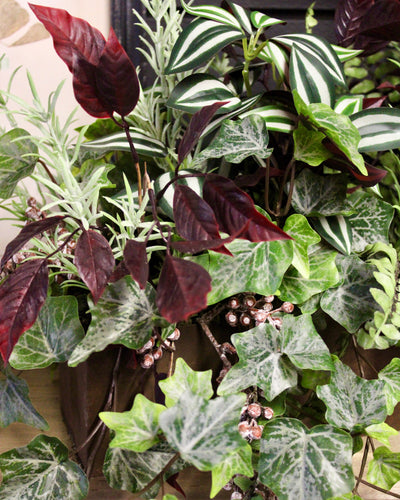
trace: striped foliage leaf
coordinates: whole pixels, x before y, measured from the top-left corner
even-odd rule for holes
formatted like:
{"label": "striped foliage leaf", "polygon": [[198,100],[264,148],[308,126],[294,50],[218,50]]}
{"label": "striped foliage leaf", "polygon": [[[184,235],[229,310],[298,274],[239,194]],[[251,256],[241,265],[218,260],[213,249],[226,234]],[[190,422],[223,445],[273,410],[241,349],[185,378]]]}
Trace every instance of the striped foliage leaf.
{"label": "striped foliage leaf", "polygon": [[188,113],[193,114],[204,107],[220,101],[227,101],[216,113],[222,113],[227,111],[231,111],[240,105],[240,99],[235,96],[227,86],[211,75],[198,73],[191,75],[182,80],[173,90],[166,104],[170,107],[188,112]]}
{"label": "striped foliage leaf", "polygon": [[328,217],[321,217],[313,220],[313,227],[323,239],[343,254],[350,255],[352,246],[352,229],[348,220],[340,214]]}
{"label": "striped foliage leaf", "polygon": [[[81,148],[88,151],[98,152],[98,153],[102,154],[113,151],[124,151],[129,152],[130,150],[129,144],[127,140],[125,132],[118,132],[94,140],[82,143]],[[130,133],[133,143],[138,154],[141,155],[153,157],[163,157],[167,156],[167,150],[164,144],[160,141],[143,133],[138,128],[130,128]]]}
{"label": "striped foliage leaf", "polygon": [[281,80],[289,80],[289,52],[287,49],[269,39],[266,44],[257,57],[269,63],[272,62],[276,71],[277,71]]}
{"label": "striped foliage leaf", "polygon": [[240,23],[240,24],[244,29],[247,33],[251,35],[253,33],[253,29],[250,17],[251,12],[238,5],[238,4],[228,0],[228,2],[227,2],[231,9],[235,17]]}
{"label": "striped foliage leaf", "polygon": [[359,55],[363,52],[363,50],[357,49],[352,49],[345,47],[338,46],[334,44],[331,44],[332,49],[333,49],[341,63],[343,63]]}
{"label": "striped foliage leaf", "polygon": [[252,13],[251,11],[251,21],[254,27],[258,29],[261,28],[267,28],[274,25],[279,24],[285,23],[285,21],[275,18],[268,16],[265,14],[261,12],[257,11],[253,11]]}
{"label": "striped foliage leaf", "polygon": [[339,114],[344,114],[349,116],[362,110],[363,106],[363,96],[359,95],[354,96],[343,96],[339,98],[336,102],[334,107],[334,111]]}
{"label": "striped foliage leaf", "polygon": [[287,133],[291,132],[294,128],[297,120],[297,116],[285,106],[280,104],[274,104],[253,109],[239,115],[239,118],[242,119],[251,116],[258,116],[263,119],[268,130]]}
{"label": "striped foliage leaf", "polygon": [[213,20],[218,22],[238,29],[241,31],[241,26],[238,20],[230,13],[226,10],[220,7],[209,5],[192,6],[188,4],[181,0],[181,4],[187,13],[197,17],[209,19]]}
{"label": "striped foliage leaf", "polygon": [[240,39],[244,36],[241,28],[232,26],[208,19],[197,18],[182,31],[171,52],[171,56],[168,64],[165,70],[166,74],[176,73],[192,69],[198,66],[209,59],[216,54],[223,48],[232,42]]}
{"label": "striped foliage leaf", "polygon": [[359,152],[382,151],[393,149],[400,147],[400,109],[396,108],[372,108],[361,111],[350,116],[352,122],[358,130],[361,136],[359,147]]}

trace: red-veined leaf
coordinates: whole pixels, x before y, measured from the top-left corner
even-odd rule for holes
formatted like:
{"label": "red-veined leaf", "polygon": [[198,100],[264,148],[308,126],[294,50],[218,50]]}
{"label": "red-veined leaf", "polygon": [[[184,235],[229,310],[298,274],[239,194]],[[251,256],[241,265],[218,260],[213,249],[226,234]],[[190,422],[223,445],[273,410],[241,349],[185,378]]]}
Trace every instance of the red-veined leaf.
{"label": "red-veined leaf", "polygon": [[146,250],[146,243],[133,240],[128,240],[124,249],[123,256],[124,254],[124,263],[133,279],[138,283],[141,289],[145,288],[148,279],[149,271],[149,267]]}
{"label": "red-veined leaf", "polygon": [[94,303],[97,303],[104,290],[113,271],[115,262],[111,248],[107,240],[100,234],[93,230],[84,230],[78,239],[75,251],[75,264],[78,270],[79,274],[83,281],[88,287],[92,294]]}
{"label": "red-veined leaf", "polygon": [[32,222],[24,226],[18,235],[7,245],[3,256],[1,260],[0,266],[3,267],[6,262],[16,253],[32,238],[43,232],[52,228],[61,222],[64,218],[64,216],[53,216],[33,222]]}
{"label": "red-veined leaf", "polygon": [[375,0],[339,0],[335,13],[335,29],[338,42],[347,47],[352,43],[359,33],[361,21],[367,10],[374,4]]}
{"label": "red-veined leaf", "polygon": [[211,290],[211,278],[205,269],[198,264],[190,261],[177,258],[167,254],[161,273],[157,289],[156,303],[161,315],[171,323],[174,323],[188,319],[192,315],[204,309],[207,305],[207,295]]}
{"label": "red-veined leaf", "polygon": [[241,230],[247,224],[245,230],[237,236],[253,242],[268,241],[287,239],[292,239],[285,232],[275,225],[264,216],[256,210],[253,202],[249,195],[237,187],[233,181],[222,176],[214,174],[209,174],[206,178],[203,189],[203,195],[204,199],[213,209],[219,226],[222,231],[232,235]]}
{"label": "red-veined leaf", "polygon": [[5,363],[7,363],[12,351],[20,336],[34,324],[47,296],[48,282],[48,271],[46,259],[35,259],[23,263],[17,269],[0,287],[0,351]]}

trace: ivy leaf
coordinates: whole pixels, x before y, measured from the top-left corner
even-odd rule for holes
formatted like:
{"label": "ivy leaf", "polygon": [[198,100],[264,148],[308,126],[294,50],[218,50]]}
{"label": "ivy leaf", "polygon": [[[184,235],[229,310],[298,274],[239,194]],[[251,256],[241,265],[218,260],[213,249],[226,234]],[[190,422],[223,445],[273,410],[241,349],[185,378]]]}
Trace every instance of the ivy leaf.
{"label": "ivy leaf", "polygon": [[341,279],[341,284],[336,288],[332,288],[324,292],[321,299],[321,308],[336,321],[340,324],[345,327],[348,332],[352,333],[356,332],[363,323],[372,318],[377,307],[370,292],[370,287],[376,287],[377,283],[373,275],[374,267],[364,262],[356,256],[347,256],[338,254],[336,258],[336,263],[338,267]]}
{"label": "ivy leaf", "polygon": [[68,362],[70,366],[75,366],[88,358],[92,353],[101,351],[111,344],[122,344],[132,349],[137,349],[143,346],[151,336],[154,318],[157,317],[155,302],[155,292],[149,283],[144,291],[139,286],[129,275],[114,283],[110,284],[97,304],[90,306],[91,322],[86,335],[73,351]]}
{"label": "ivy leaf", "polygon": [[198,469],[204,471],[211,470],[227,458],[231,453],[242,445],[243,439],[240,435],[237,428],[239,420],[240,411],[245,402],[245,394],[240,394],[208,400],[194,394],[190,391],[185,391],[176,405],[164,411],[160,417],[160,425],[169,443],[173,448],[178,450],[184,460],[189,462]]}
{"label": "ivy leaf", "polygon": [[400,400],[400,358],[393,358],[390,363],[381,370],[378,375],[378,379],[385,381],[384,391],[386,398],[386,402],[388,415],[392,415],[395,407]]}
{"label": "ivy leaf", "polygon": [[22,379],[12,374],[11,370],[6,370],[6,378],[0,381],[0,427],[6,427],[14,422],[20,422],[44,430],[48,430],[48,424],[38,412],[34,408],[29,398],[29,391],[28,384]]}
{"label": "ivy leaf", "polygon": [[399,432],[395,429],[384,422],[377,424],[373,424],[365,428],[365,433],[370,437],[380,442],[385,445],[390,446],[389,437],[397,436]]}
{"label": "ivy leaf", "polygon": [[0,469],[2,473],[3,480],[0,487],[0,500],[6,500],[12,498],[38,498],[43,497],[43,492],[46,491],[46,498],[61,498],[67,500],[81,500],[87,496],[89,487],[88,481],[84,473],[77,464],[68,459],[68,450],[58,439],[42,435],[35,437],[26,447],[15,448],[0,455]]}
{"label": "ivy leaf", "polygon": [[325,139],[325,135],[321,132],[306,127],[300,122],[293,133],[294,145],[294,149],[293,158],[298,161],[301,161],[311,166],[318,166],[333,155],[323,144],[323,140]]}
{"label": "ivy leaf", "polygon": [[17,369],[24,370],[42,368],[46,367],[54,363],[66,362],[76,346],[84,337],[84,331],[79,318],[77,299],[73,296],[63,296],[61,297],[48,297],[45,302],[34,325],[21,337],[15,346],[12,354],[10,358],[10,365]]}
{"label": "ivy leaf", "polygon": [[223,379],[218,389],[218,394],[223,395],[235,393],[254,385],[258,386],[264,391],[266,399],[270,401],[287,389],[297,384],[297,368],[303,369],[307,368],[317,370],[330,370],[332,366],[329,350],[315,329],[310,315],[302,315],[297,317],[289,316],[284,316],[280,332],[267,322],[245,332],[234,334],[231,338],[239,357],[239,362],[232,367]]}
{"label": "ivy leaf", "polygon": [[380,446],[374,451],[373,458],[368,465],[367,480],[373,484],[385,489],[390,490],[400,479],[400,453],[394,453],[385,446]]}
{"label": "ivy leaf", "polygon": [[112,448],[122,448],[137,452],[143,452],[155,445],[159,440],[157,435],[159,431],[159,427],[158,423],[160,414],[165,410],[164,406],[154,403],[141,394],[136,394],[133,405],[130,411],[120,413],[116,412],[102,412],[98,415],[104,423],[111,429],[115,431],[115,435],[111,441],[109,446]]}
{"label": "ivy leaf", "polygon": [[256,156],[260,158],[267,158],[272,154],[272,149],[268,147],[269,136],[266,124],[260,116],[252,115],[242,120],[224,120],[217,135],[208,147],[202,150],[200,154],[196,156],[196,162],[201,162],[207,159],[225,157],[226,161],[237,164],[242,162],[246,158],[250,156]]}
{"label": "ivy leaf", "polygon": [[212,372],[213,371],[209,370],[202,372],[192,370],[186,363],[183,358],[178,358],[176,362],[174,374],[166,379],[159,382],[159,385],[162,391],[165,395],[165,403],[167,407],[170,407],[177,403],[181,395],[188,390],[189,390],[205,399],[210,399],[214,393],[211,382]]}
{"label": "ivy leaf", "polygon": [[354,478],[351,459],[352,455],[352,439],[350,435],[343,431],[328,425],[319,425],[309,430],[303,423],[295,419],[285,418],[279,418],[270,422],[265,426],[260,445],[259,476],[261,482],[271,489],[282,500],[290,500],[296,498],[322,500],[351,491],[354,485]]}
{"label": "ivy leaf", "polygon": [[329,423],[337,427],[343,428],[355,433],[362,432],[367,426],[383,422],[387,415],[384,391],[384,382],[379,380],[366,380],[355,375],[353,371],[347,366],[342,363],[338,358],[334,358],[334,364],[335,368],[332,374],[330,383],[317,387],[317,396],[324,402],[327,407],[326,418]]}

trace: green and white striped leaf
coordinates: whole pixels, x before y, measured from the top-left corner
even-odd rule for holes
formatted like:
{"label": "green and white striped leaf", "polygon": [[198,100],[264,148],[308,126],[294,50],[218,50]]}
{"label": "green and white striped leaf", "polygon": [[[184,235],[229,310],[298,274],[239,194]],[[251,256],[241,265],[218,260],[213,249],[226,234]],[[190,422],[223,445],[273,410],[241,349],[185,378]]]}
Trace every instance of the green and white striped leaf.
{"label": "green and white striped leaf", "polygon": [[[232,42],[245,37],[240,26],[233,26],[207,19],[198,18],[188,25],[179,36],[172,50],[168,64],[165,70],[166,74],[177,73],[193,69],[211,58],[223,48]],[[213,9],[218,7],[210,7]]]}
{"label": "green and white striped leaf", "polygon": [[260,116],[264,121],[268,130],[279,132],[289,133],[294,129],[297,118],[297,115],[295,114],[286,107],[282,105],[275,104],[273,105],[269,105],[253,109],[239,115],[239,118],[242,119],[251,116]]}
{"label": "green and white striped leaf", "polygon": [[390,150],[400,147],[400,109],[396,108],[372,108],[361,111],[350,116],[352,122],[359,131],[361,138],[359,145],[359,152],[380,151]]}
{"label": "green and white striped leaf", "polygon": [[251,14],[251,21],[254,27],[258,29],[260,28],[264,28],[264,29],[274,25],[285,23],[285,21],[275,18],[268,16],[265,14],[261,12],[257,11],[252,11]]}
{"label": "green and white striped leaf", "polygon": [[385,489],[390,490],[400,479],[400,453],[395,453],[385,446],[380,446],[374,451],[373,458],[368,465],[367,480],[373,484]]}
{"label": "green and white striped leaf", "polygon": [[348,219],[340,215],[335,215],[328,217],[323,217],[315,218],[312,222],[314,228],[322,238],[340,252],[347,255],[350,255],[352,248],[352,229]]}
{"label": "green and white striped leaf", "polygon": [[364,51],[361,49],[351,49],[344,47],[338,46],[334,44],[331,44],[332,49],[333,49],[341,63],[343,63],[356,57],[362,53]]}
{"label": "green and white striped leaf", "polygon": [[167,106],[185,111],[191,114],[195,113],[204,107],[222,101],[228,102],[220,107],[217,113],[223,113],[239,107],[240,103],[240,99],[235,96],[227,86],[211,75],[198,73],[188,76],[177,85],[172,92],[167,102]]}
{"label": "green and white striped leaf", "polygon": [[218,22],[241,30],[241,26],[237,19],[230,13],[226,10],[220,7],[209,5],[192,6],[188,4],[181,0],[181,4],[184,9],[187,13],[197,17],[199,17],[213,20]]}
{"label": "green and white striped leaf", "polygon": [[253,29],[250,17],[250,11],[249,11],[245,9],[241,6],[229,0],[228,0],[227,4],[228,3],[233,13],[235,18],[240,22],[240,24],[244,29],[247,33],[251,35],[253,33]]}
{"label": "green and white striped leaf", "polygon": [[155,303],[155,290],[148,283],[144,291],[129,275],[114,283],[109,284],[96,305],[91,305],[90,312],[92,319],[86,335],[73,351],[68,362],[70,366],[75,366],[87,359],[92,353],[101,351],[111,344],[122,344],[132,349],[137,349],[143,346],[151,336],[154,320],[158,318]]}
{"label": "green and white striped leaf", "polygon": [[284,80],[289,81],[289,51],[280,45],[275,43],[271,40],[268,40],[265,46],[261,51],[258,56],[262,60],[273,63],[274,67],[278,72],[281,80],[284,81]]}
{"label": "green and white striped leaf", "polygon": [[328,425],[319,425],[309,430],[303,423],[296,419],[288,418],[278,418],[270,422],[265,426],[260,445],[260,456],[258,468],[260,481],[273,491],[282,500],[304,499],[311,500],[325,500],[351,491],[354,485],[354,475],[352,469],[352,438],[348,433]]}
{"label": "green and white striped leaf", "polygon": [[338,99],[335,104],[334,111],[339,114],[344,114],[349,116],[362,110],[363,106],[363,96],[359,95],[357,96],[343,96]]}
{"label": "green and white striped leaf", "polygon": [[77,464],[68,459],[68,449],[56,438],[40,435],[35,438],[25,447],[15,448],[0,455],[0,470],[2,474],[2,482],[0,488],[0,500],[19,499],[49,499],[80,500],[87,497],[89,486],[87,477]]}
{"label": "green and white striped leaf", "polygon": [[[130,150],[129,144],[127,140],[125,132],[119,132],[90,141],[85,142],[81,144],[81,149],[96,152],[102,154],[113,151],[124,151],[129,152]],[[167,156],[167,150],[164,144],[160,141],[145,134],[138,129],[131,126],[130,131],[131,137],[136,150],[139,155],[154,157],[163,157]]]}

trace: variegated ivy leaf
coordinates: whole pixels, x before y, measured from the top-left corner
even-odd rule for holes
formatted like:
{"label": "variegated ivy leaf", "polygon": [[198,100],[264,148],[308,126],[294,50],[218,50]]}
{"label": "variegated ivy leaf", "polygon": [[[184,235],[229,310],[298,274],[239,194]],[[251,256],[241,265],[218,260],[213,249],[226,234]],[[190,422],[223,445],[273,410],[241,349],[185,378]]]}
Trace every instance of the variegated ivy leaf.
{"label": "variegated ivy leaf", "polygon": [[387,415],[386,408],[386,402],[384,392],[384,382],[379,380],[366,380],[358,376],[347,366],[341,362],[338,358],[334,357],[334,370],[332,374],[330,383],[317,387],[317,395],[325,404],[327,408],[326,415],[326,420],[331,424],[337,427],[346,429],[351,432],[356,433],[361,432],[370,425],[380,423],[384,421]]}
{"label": "variegated ivy leaf", "polygon": [[373,424],[365,428],[365,433],[370,437],[380,442],[385,445],[390,446],[389,438],[396,436],[400,433],[398,431],[384,422],[377,424]]}
{"label": "variegated ivy leaf", "polygon": [[48,424],[38,412],[34,408],[29,398],[29,388],[27,383],[22,379],[14,375],[11,370],[6,369],[6,378],[0,380],[0,427],[6,427],[12,423],[17,422],[21,422],[43,430],[48,430]]}
{"label": "variegated ivy leaf", "polygon": [[337,99],[334,107],[334,111],[339,114],[344,114],[349,116],[353,114],[362,110],[363,102],[363,95],[357,95],[355,96],[343,96]]}
{"label": "variegated ivy leaf", "polygon": [[357,331],[363,323],[371,319],[379,306],[374,301],[370,292],[370,287],[376,287],[377,283],[373,275],[374,267],[364,262],[356,256],[346,256],[338,254],[336,260],[341,279],[340,286],[325,291],[321,299],[321,308],[336,321],[344,327],[348,332],[353,333]]}
{"label": "variegated ivy leaf", "polygon": [[160,416],[160,426],[164,433],[168,442],[174,449],[178,450],[182,458],[200,470],[205,471],[211,470],[226,459],[231,453],[243,445],[243,439],[240,435],[237,428],[239,421],[240,411],[245,402],[246,395],[240,394],[208,400],[194,394],[190,391],[185,391],[176,405],[164,411]]}
{"label": "variegated ivy leaf", "polygon": [[348,200],[354,210],[354,214],[349,216],[349,221],[352,228],[352,233],[353,239],[352,248],[353,252],[360,252],[364,251],[366,246],[378,242],[388,243],[389,228],[394,215],[394,210],[392,206],[379,198],[362,190],[358,190],[351,194]]}
{"label": "variegated ivy leaf", "polygon": [[310,315],[302,315],[297,317],[285,316],[280,331],[270,324],[265,323],[245,332],[234,334],[231,338],[239,357],[239,362],[232,367],[223,379],[218,389],[218,394],[223,395],[235,393],[254,385],[259,387],[264,391],[266,399],[270,401],[287,389],[297,384],[297,369],[330,370],[332,366],[329,350],[315,329]]}
{"label": "variegated ivy leaf", "polygon": [[260,446],[260,456],[258,468],[260,481],[268,487],[282,500],[304,499],[325,500],[333,496],[347,493],[351,491],[354,485],[354,478],[351,459],[352,455],[352,439],[350,435],[343,431],[328,425],[319,425],[309,430],[303,423],[296,419],[284,418],[279,418],[270,422],[265,426]]}
{"label": "variegated ivy leaf", "polygon": [[301,161],[311,166],[319,166],[324,161],[332,157],[333,156],[323,144],[322,142],[325,138],[325,134],[316,130],[309,129],[300,122],[293,133],[294,145],[294,149],[293,158],[298,161]]}
{"label": "variegated ivy leaf", "polygon": [[181,1],[182,6],[187,13],[197,17],[201,17],[213,20],[218,22],[241,30],[241,26],[238,20],[230,13],[226,10],[218,6],[208,5],[192,6],[187,4],[182,0]]}
{"label": "variegated ivy leaf", "polygon": [[167,102],[167,106],[187,112],[191,114],[195,113],[204,107],[222,101],[227,103],[220,107],[216,114],[231,111],[240,106],[241,101],[232,92],[226,85],[213,76],[206,74],[197,73],[189,76],[180,81],[171,93]]}
{"label": "variegated ivy leaf", "polygon": [[388,415],[392,415],[395,407],[400,400],[400,358],[393,358],[389,364],[387,365],[379,372],[378,377],[381,380],[385,381],[384,391],[386,399],[386,403]]}
{"label": "variegated ivy leaf", "polygon": [[196,157],[196,161],[201,162],[209,158],[217,158],[224,157],[228,162],[235,163],[240,163],[246,158],[250,156],[256,156],[260,158],[266,158],[271,155],[272,149],[268,148],[269,135],[265,123],[262,118],[256,115],[252,115],[242,120],[225,120],[222,124],[220,130],[209,146],[203,150]]}
{"label": "variegated ivy leaf", "polygon": [[333,497],[328,500],[363,500],[360,496],[356,495],[354,495],[351,493]]}
{"label": "variegated ivy leaf", "polygon": [[56,438],[40,435],[35,438],[25,447],[15,448],[0,455],[0,469],[3,480],[0,487],[0,500],[19,499],[36,499],[43,498],[43,491],[48,499],[79,500],[85,498],[88,493],[89,484],[85,474],[77,464],[68,459],[68,449]]}
{"label": "variegated ivy leaf", "polygon": [[38,316],[36,323],[21,337],[16,345],[10,358],[10,364],[15,368],[21,370],[43,368],[55,363],[63,362],[67,361],[70,355],[76,346],[84,337],[84,331],[79,318],[78,309],[78,303],[75,297],[71,296],[63,296],[61,297],[48,297]]}
{"label": "variegated ivy leaf", "polygon": [[348,219],[340,215],[334,215],[334,216],[314,218],[312,222],[314,228],[323,239],[340,252],[347,255],[351,254],[352,246],[352,228]]}
{"label": "variegated ivy leaf", "polygon": [[258,116],[264,120],[267,130],[288,133],[294,129],[296,121],[296,116],[290,109],[283,105],[279,104],[276,104],[255,108],[240,114],[239,117],[242,119],[251,116]]}
{"label": "variegated ivy leaf", "polygon": [[159,428],[158,422],[160,414],[165,410],[164,406],[154,403],[141,394],[136,394],[133,405],[130,411],[120,413],[116,412],[101,412],[99,415],[100,419],[111,429],[116,433],[110,443],[110,447],[115,448],[117,447],[138,452],[143,452],[155,445],[159,440],[158,436]]}
{"label": "variegated ivy leaf", "polygon": [[313,296],[338,284],[340,278],[338,270],[335,263],[337,252],[324,248],[318,244],[309,248],[309,274],[308,278],[304,278],[295,267],[290,267],[286,273],[279,288],[280,298],[283,300],[289,301],[295,304],[301,304],[305,302]]}
{"label": "variegated ivy leaf", "polygon": [[237,239],[225,246],[232,252],[233,257],[210,251],[209,253],[191,259],[203,266],[210,273],[212,280],[212,289],[207,297],[208,305],[216,303],[237,293],[246,292],[257,293],[263,295],[270,295],[275,293],[279,286],[285,272],[288,268],[293,258],[293,245],[291,240],[254,243],[241,239]]}
{"label": "variegated ivy leaf", "polygon": [[289,216],[285,223],[283,230],[293,238],[293,245],[294,253],[292,263],[293,267],[295,267],[304,278],[308,278],[310,274],[310,269],[308,251],[309,247],[319,242],[321,237],[313,230],[304,216],[299,214],[294,214]]}
{"label": "variegated ivy leaf", "polygon": [[293,208],[299,213],[306,216],[315,217],[335,215],[349,215],[353,211],[352,207],[346,199],[347,191],[347,176],[339,174],[321,176],[313,172],[309,169],[305,169],[295,178],[292,200]]}
{"label": "variegated ivy leaf", "polygon": [[155,290],[148,284],[144,290],[128,275],[117,282],[109,284],[96,305],[91,305],[90,311],[92,318],[89,328],[85,337],[76,347],[70,356],[69,365],[75,366],[85,360],[94,352],[102,351],[111,343],[122,344],[132,349],[141,348],[151,336],[154,321],[157,317],[155,302]]}
{"label": "variegated ivy leaf", "polygon": [[400,110],[395,108],[380,107],[382,108],[371,108],[360,111],[354,114],[350,117],[353,123],[358,130],[361,137],[359,148],[359,152],[378,151],[382,151],[395,149],[400,146]]}
{"label": "variegated ivy leaf", "polygon": [[390,490],[400,479],[400,453],[395,453],[385,446],[380,446],[374,451],[373,458],[368,465],[367,480],[373,484],[385,489]]}
{"label": "variegated ivy leaf", "polygon": [[193,371],[182,358],[178,358],[175,367],[174,374],[166,379],[159,382],[159,385],[162,391],[165,395],[165,403],[167,407],[173,406],[179,399],[182,393],[188,390],[192,391],[193,393],[201,396],[205,399],[210,399],[214,393],[211,382],[212,372],[213,371],[209,370],[203,372]]}

